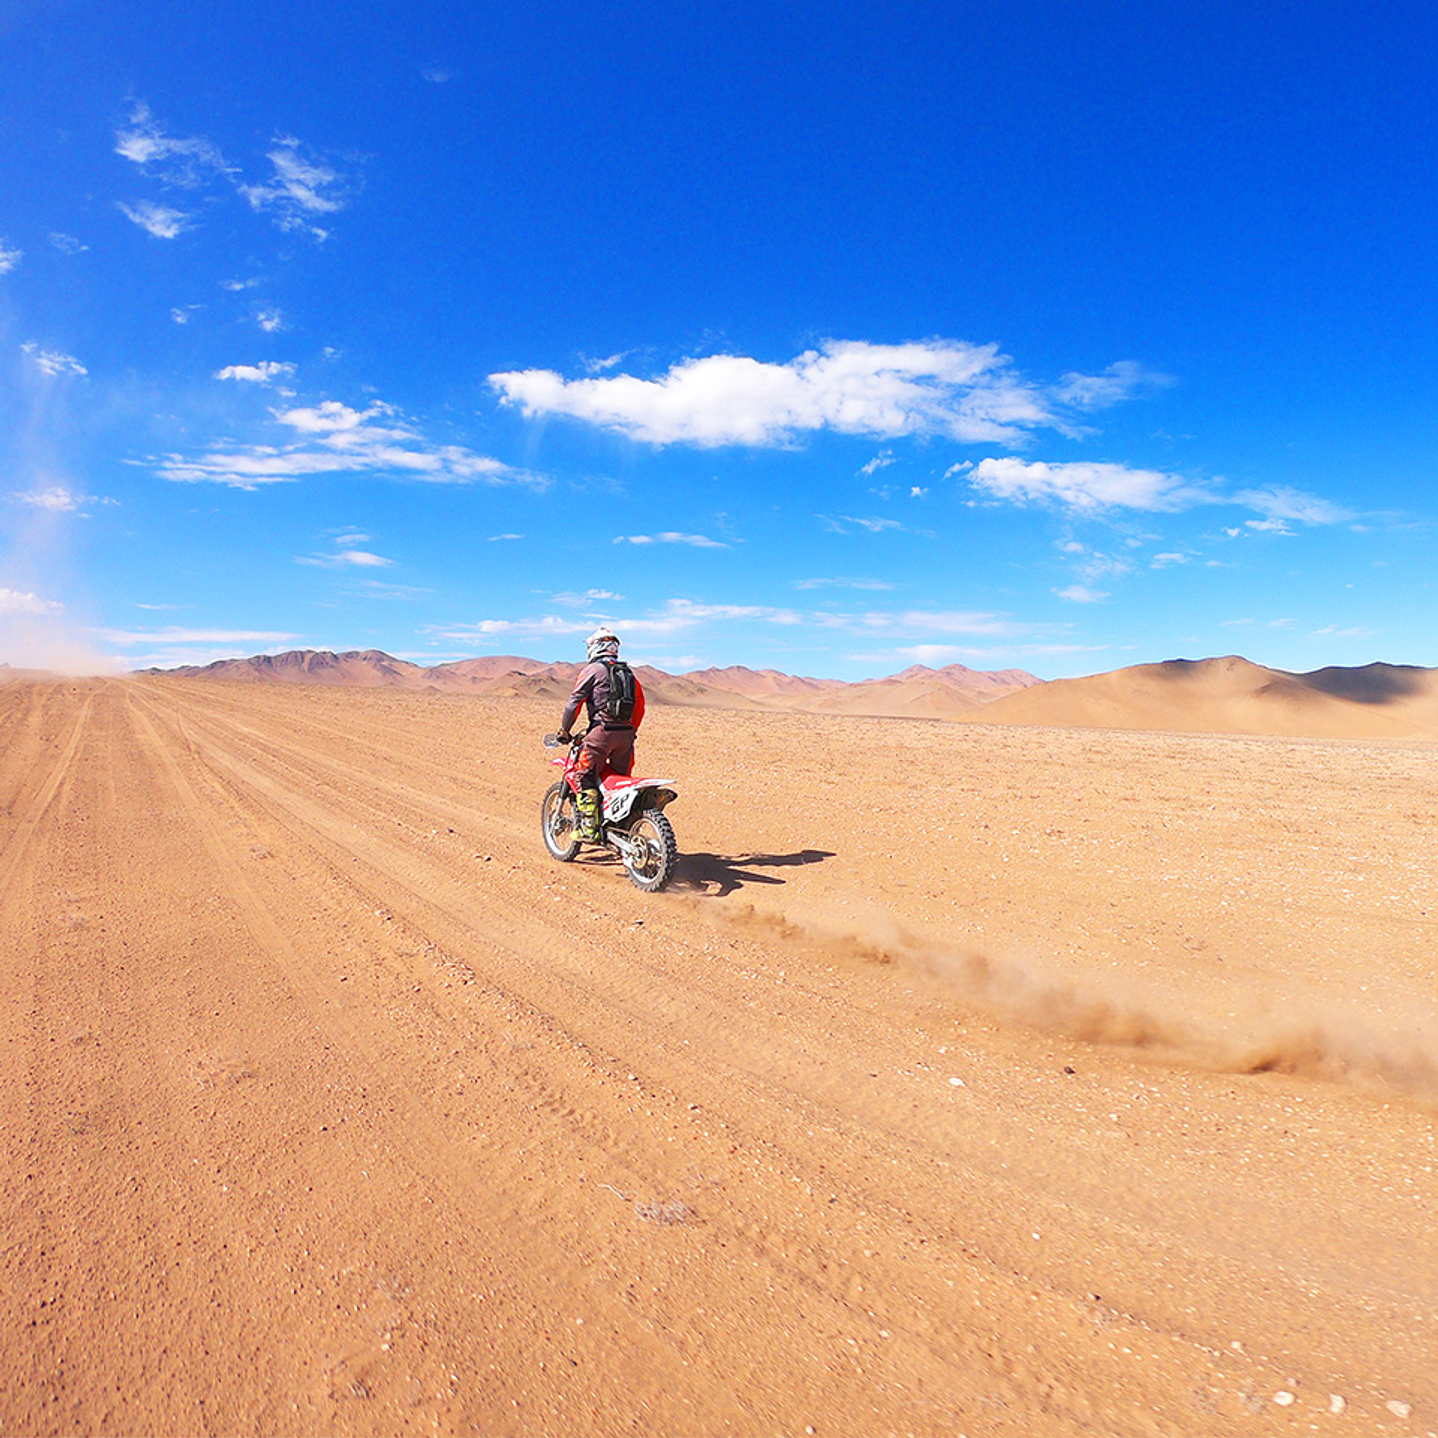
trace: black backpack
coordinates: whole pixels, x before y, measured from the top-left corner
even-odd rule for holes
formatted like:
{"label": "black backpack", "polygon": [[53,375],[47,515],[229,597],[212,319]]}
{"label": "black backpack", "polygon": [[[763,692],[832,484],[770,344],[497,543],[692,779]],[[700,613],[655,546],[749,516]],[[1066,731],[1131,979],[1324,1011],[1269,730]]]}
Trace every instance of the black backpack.
{"label": "black backpack", "polygon": [[610,723],[627,724],[632,721],[636,702],[636,681],[632,669],[625,661],[614,659],[603,659],[603,663],[607,672],[608,684],[608,700],[598,717]]}

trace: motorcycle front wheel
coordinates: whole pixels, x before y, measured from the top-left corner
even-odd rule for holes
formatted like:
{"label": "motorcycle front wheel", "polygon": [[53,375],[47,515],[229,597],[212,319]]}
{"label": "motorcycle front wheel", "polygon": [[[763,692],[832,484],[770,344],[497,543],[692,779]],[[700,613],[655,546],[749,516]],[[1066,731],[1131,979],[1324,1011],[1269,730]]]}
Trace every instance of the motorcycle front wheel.
{"label": "motorcycle front wheel", "polygon": [[579,851],[580,843],[576,836],[577,818],[574,796],[568,785],[561,782],[553,785],[545,792],[541,807],[541,827],[545,847],[552,857],[561,862],[567,862],[573,859]]}
{"label": "motorcycle front wheel", "polygon": [[677,859],[677,844],[673,829],[667,817],[659,810],[644,810],[627,829],[628,837],[643,850],[638,857],[624,859],[624,866],[632,883],[642,891],[651,892],[662,889],[672,878]]}

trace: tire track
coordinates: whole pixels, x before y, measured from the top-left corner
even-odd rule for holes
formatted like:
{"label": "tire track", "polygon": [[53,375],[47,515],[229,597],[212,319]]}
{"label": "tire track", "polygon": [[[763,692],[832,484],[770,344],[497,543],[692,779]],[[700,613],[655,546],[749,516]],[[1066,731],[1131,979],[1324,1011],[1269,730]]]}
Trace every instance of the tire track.
{"label": "tire track", "polygon": [[19,800],[19,813],[13,813],[14,826],[0,849],[0,904],[4,901],[16,872],[40,824],[69,774],[95,700],[95,694],[92,689],[85,696],[70,725],[59,754],[28,799]]}
{"label": "tire track", "polygon": [[[486,1153],[465,1139],[452,1139],[441,1116],[402,1078],[407,1057],[402,1050],[391,1050],[386,1063],[376,1062],[375,1031],[351,1020],[324,972],[293,942],[237,859],[212,806],[184,773],[143,702],[131,706],[136,725],[151,756],[187,813],[195,816],[206,853],[270,964],[283,973],[311,1018],[364,1077],[365,1089],[376,1110],[394,1117],[385,1125],[386,1139],[401,1152],[410,1171],[443,1190],[445,1207],[456,1212],[485,1213],[487,1225],[506,1235],[502,1250],[522,1254],[535,1245],[535,1228],[517,1202],[495,1208],[496,1192],[486,1171],[507,1156],[503,1144]],[[587,1350],[591,1362],[600,1362],[599,1331],[623,1329],[643,1371],[642,1396],[658,1412],[678,1386],[686,1344],[668,1335],[634,1328],[624,1308],[602,1286],[582,1278],[577,1283],[583,1295],[555,1295],[561,1304],[577,1303],[603,1316],[594,1335],[577,1344],[573,1335],[566,1342]],[[195,744],[182,717],[173,713],[165,716],[196,761],[221,773],[227,766],[211,747]],[[533,1276],[520,1267],[505,1279],[516,1302],[533,1304],[537,1315],[544,1313],[545,1297],[531,1292]],[[550,1117],[565,1117],[549,1104]],[[542,1206],[542,1195],[530,1195]]]}

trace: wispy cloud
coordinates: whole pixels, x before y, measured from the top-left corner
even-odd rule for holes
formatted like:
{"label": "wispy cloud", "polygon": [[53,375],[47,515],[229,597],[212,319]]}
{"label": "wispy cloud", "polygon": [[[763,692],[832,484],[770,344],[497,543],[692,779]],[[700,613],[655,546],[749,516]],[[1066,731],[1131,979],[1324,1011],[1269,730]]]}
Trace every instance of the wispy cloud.
{"label": "wispy cloud", "polygon": [[51,232],[48,237],[51,245],[62,253],[73,255],[87,252],[90,247],[76,237],[62,232]]}
{"label": "wispy cloud", "polygon": [[1108,593],[1085,585],[1075,584],[1052,591],[1057,597],[1067,602],[1078,604],[1090,604],[1097,603],[1109,597]]}
{"label": "wispy cloud", "polygon": [[130,220],[156,238],[173,239],[192,227],[192,218],[188,213],[170,206],[148,201],[118,201],[117,206]]}
{"label": "wispy cloud", "polygon": [[84,376],[88,374],[87,368],[75,357],[60,351],[45,349],[32,342],[25,342],[21,347],[23,351],[42,372],[49,376],[71,375]]}
{"label": "wispy cloud", "polygon": [[274,333],[284,328],[284,318],[282,313],[277,307],[268,307],[258,311],[255,317],[255,322],[261,330],[268,334]]}
{"label": "wispy cloud", "polygon": [[1087,375],[1076,372],[1066,373],[1054,391],[1055,398],[1062,404],[1081,410],[1091,410],[1110,407],[1175,383],[1172,377],[1149,369],[1136,361],[1118,361],[1097,375]]}
{"label": "wispy cloud", "polygon": [[269,384],[278,379],[292,378],[297,367],[291,362],[262,361],[254,365],[229,365],[217,371],[215,377],[222,380],[232,380],[251,383]]}
{"label": "wispy cloud", "polygon": [[[1309,525],[1328,525],[1346,522],[1354,517],[1351,512],[1329,501],[1286,486],[1269,486],[1240,491],[1234,497],[1235,502],[1255,510],[1264,516],[1269,528],[1277,528],[1293,522]],[[1252,527],[1260,527],[1260,522],[1249,522]]]}
{"label": "wispy cloud", "polygon": [[823,588],[839,588],[863,591],[892,591],[896,586],[888,581],[866,578],[834,577],[804,579],[794,581],[794,588],[801,590],[811,590]]}
{"label": "wispy cloud", "polygon": [[568,607],[585,608],[604,601],[622,602],[622,595],[603,589],[590,589],[582,594],[562,593],[551,596],[552,602]]}
{"label": "wispy cloud", "polygon": [[[204,137],[172,135],[144,102],[137,102],[127,123],[116,131],[114,151],[137,166],[148,177],[167,187],[196,192],[218,186],[222,192],[241,196],[255,212],[266,215],[281,231],[306,233],[321,241],[330,233],[318,221],[345,209],[359,182],[336,161],[319,153],[292,135],[276,135],[264,154],[271,170],[267,180],[247,182],[239,166],[227,161],[216,144]],[[120,204],[124,214],[159,238],[173,238],[191,225],[191,216],[180,209],[147,201]]]}
{"label": "wispy cloud", "polygon": [[273,170],[272,178],[264,184],[239,186],[240,193],[256,211],[268,213],[281,230],[306,232],[318,239],[327,238],[329,231],[316,223],[316,218],[336,214],[348,203],[353,183],[333,162],[314,153],[293,136],[276,136],[266,154]]}
{"label": "wispy cloud", "polygon": [[38,489],[16,493],[14,499],[31,507],[55,513],[79,513],[87,505],[95,502],[94,497],[74,492],[62,485],[57,484]]}
{"label": "wispy cloud", "polygon": [[[614,612],[602,612],[602,616],[626,641],[632,636],[647,638],[673,635],[710,623],[753,622],[788,626],[803,623],[803,617],[793,610],[764,606],[701,603],[684,599],[671,599],[659,608],[627,616]],[[595,621],[595,614],[581,616],[548,614],[517,619],[486,618],[473,623],[433,626],[428,632],[454,642],[469,644],[483,643],[502,637],[561,638],[588,633]]]}
{"label": "wispy cloud", "polygon": [[9,273],[18,266],[23,257],[24,251],[10,244],[0,237],[0,276]]}
{"label": "wispy cloud", "polygon": [[857,528],[872,534],[882,533],[887,531],[903,532],[907,529],[901,522],[887,517],[868,517],[841,515],[834,516],[818,515],[817,517],[826,529],[832,532],[841,534],[848,533]]}
{"label": "wispy cloud", "polygon": [[616,536],[614,543],[642,546],[657,544],[683,545],[696,548],[727,549],[729,545],[702,535],[669,531],[651,535]]}
{"label": "wispy cloud", "polygon": [[963,474],[972,488],[993,499],[1017,503],[1051,503],[1079,511],[1097,512],[1110,508],[1126,508],[1149,511],[1175,511],[1214,501],[1214,494],[1174,474],[1113,463],[1083,462],[1050,463],[1006,457],[983,459],[976,464],[955,466],[948,473]]}
{"label": "wispy cloud", "polygon": [[434,443],[393,407],[378,400],[358,411],[335,400],[271,412],[282,442],[221,446],[196,456],[173,454],[151,461],[160,477],[179,482],[212,482],[245,489],[336,473],[370,474],[443,483],[542,483],[537,477],[457,445]]}
{"label": "wispy cloud", "polygon": [[631,375],[567,380],[555,371],[534,369],[491,374],[490,381],[505,403],[517,405],[526,416],[561,414],[653,444],[778,446],[792,444],[800,435],[825,430],[887,438],[907,435],[942,436],[964,441],[1020,442],[1033,428],[1067,426],[1037,386],[1019,376],[996,346],[939,340],[892,345],[832,340],[781,365],[739,355],[717,355],[683,361],[655,380]]}
{"label": "wispy cloud", "polygon": [[131,647],[140,645],[225,644],[248,643],[274,644],[292,641],[301,637],[296,634],[284,632],[244,630],[202,629],[185,629],[173,627],[155,631],[137,631],[102,628],[91,631],[96,638],[119,647]]}
{"label": "wispy cloud", "polygon": [[824,617],[832,627],[901,633],[933,633],[1012,637],[1033,632],[1034,626],[1021,623],[1004,614],[984,611],[910,610],[896,612],[870,611],[858,616],[829,615]]}
{"label": "wispy cloud", "polygon": [[197,188],[217,174],[227,174],[229,170],[218,148],[204,137],[183,137],[170,135],[142,101],[133,107],[128,124],[116,133],[115,152],[139,166],[142,170],[167,184],[192,189]]}
{"label": "wispy cloud", "polygon": [[392,566],[394,561],[369,551],[348,549],[325,555],[297,556],[295,562],[303,565],[328,568],[347,568],[356,567],[367,568]]}

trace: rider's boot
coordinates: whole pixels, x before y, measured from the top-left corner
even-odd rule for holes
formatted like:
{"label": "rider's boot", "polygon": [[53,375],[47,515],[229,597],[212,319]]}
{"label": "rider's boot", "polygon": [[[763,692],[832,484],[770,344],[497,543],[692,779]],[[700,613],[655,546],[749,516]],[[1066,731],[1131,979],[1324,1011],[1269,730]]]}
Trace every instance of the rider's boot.
{"label": "rider's boot", "polygon": [[600,838],[599,811],[599,795],[597,790],[585,787],[578,790],[576,795],[577,827],[577,838],[593,842]]}

